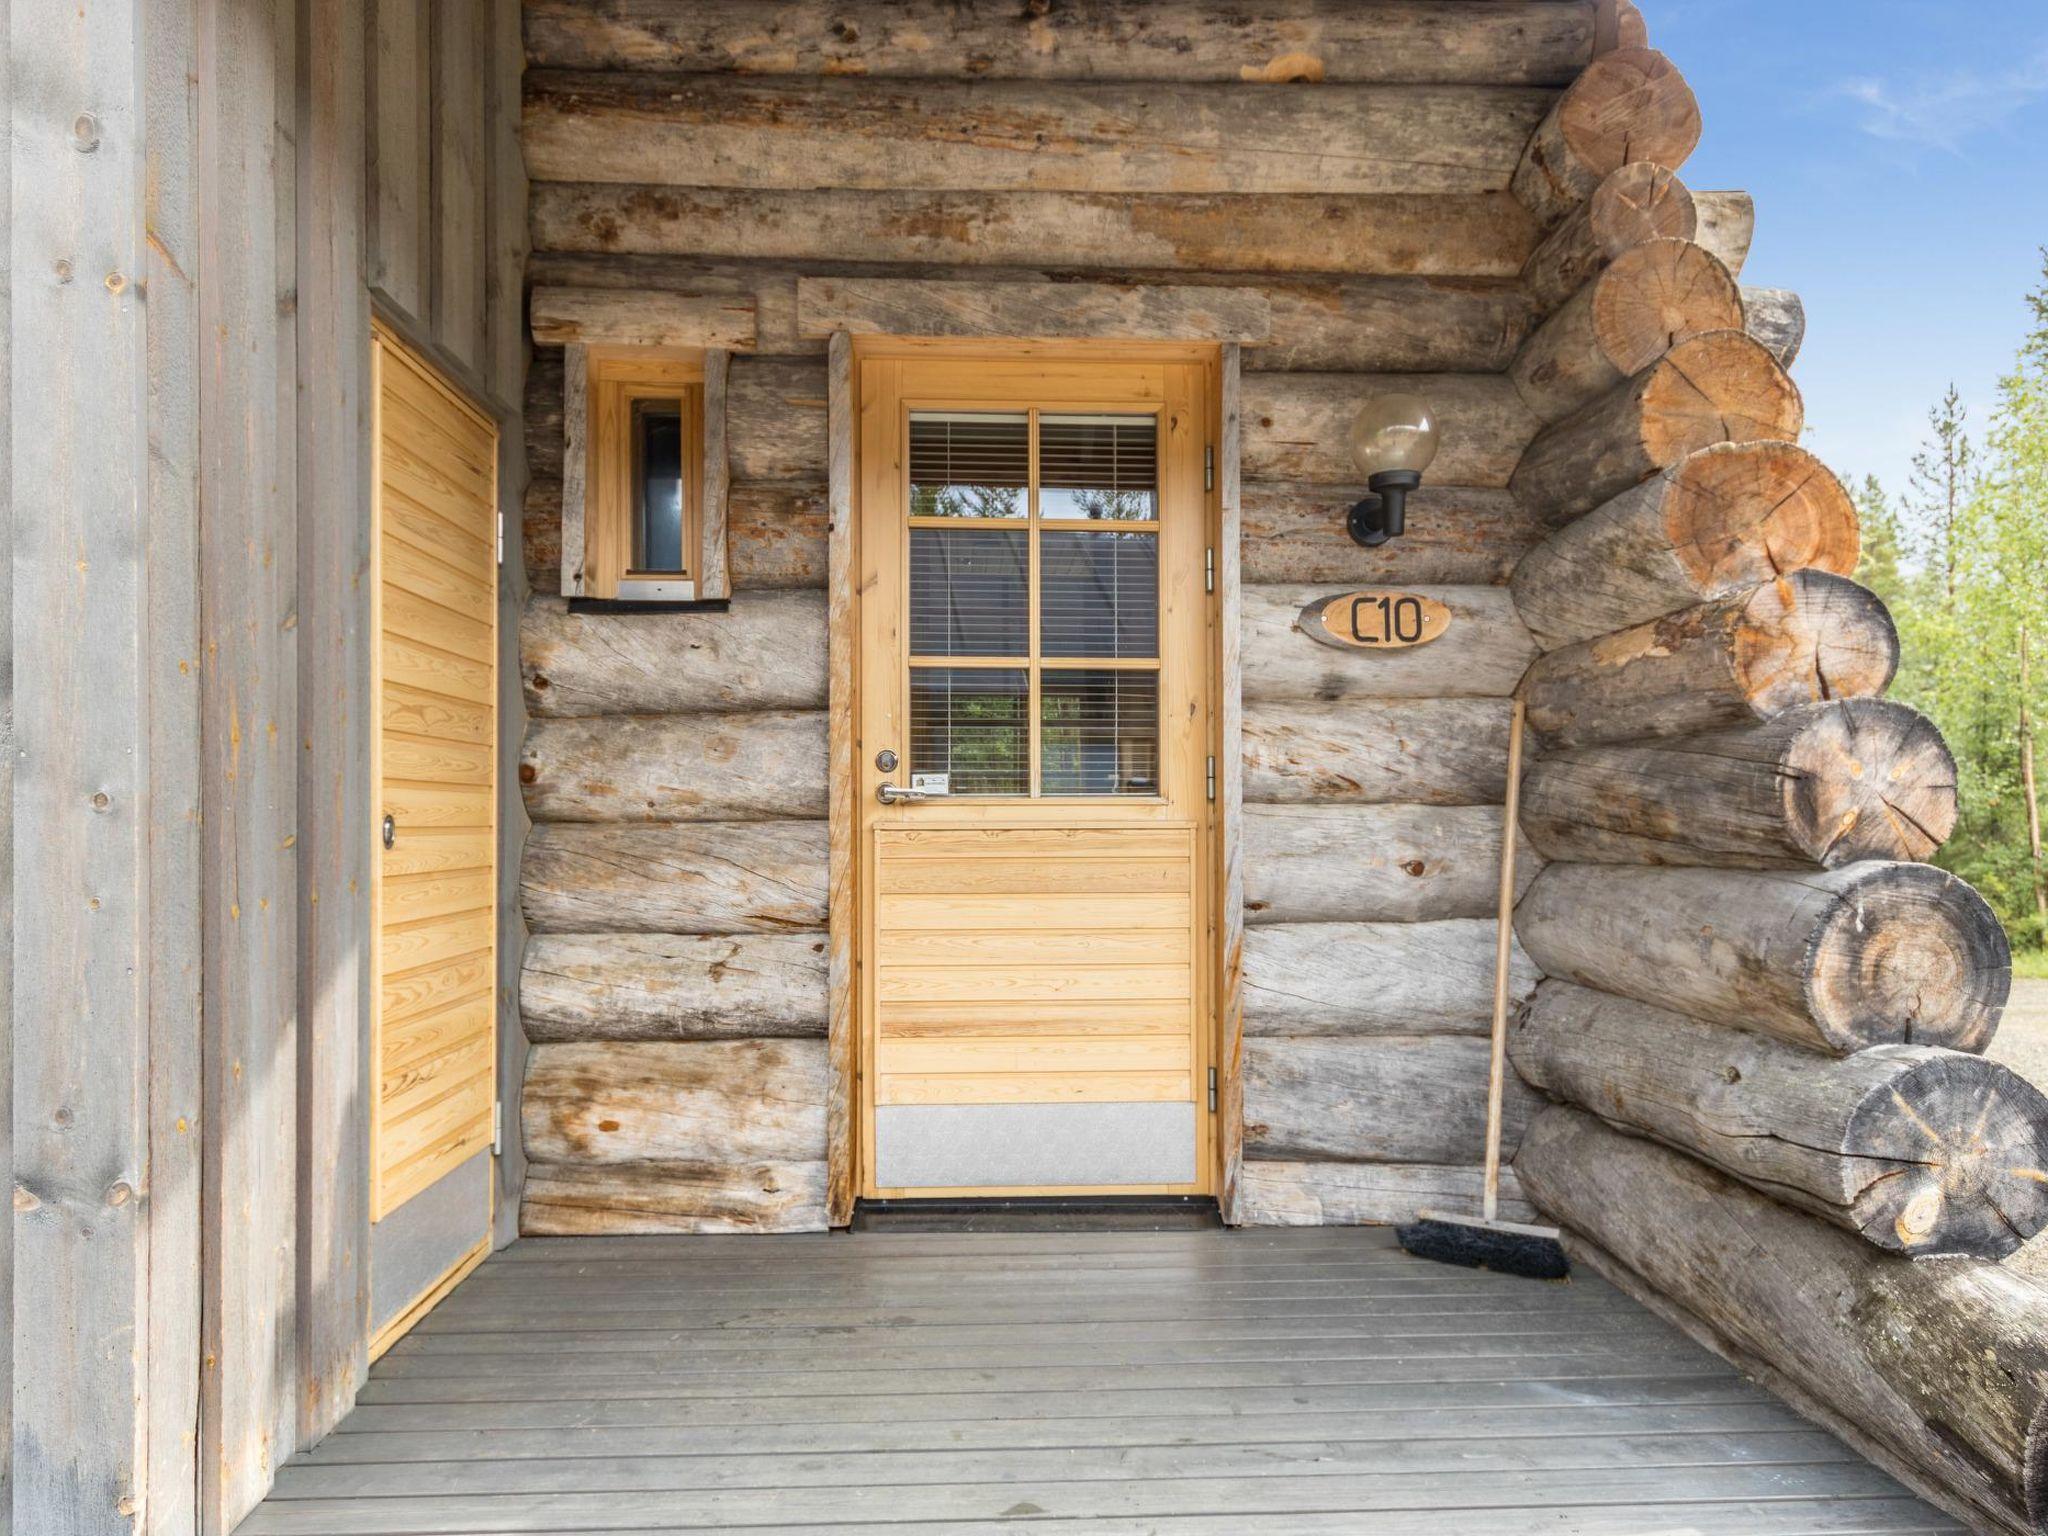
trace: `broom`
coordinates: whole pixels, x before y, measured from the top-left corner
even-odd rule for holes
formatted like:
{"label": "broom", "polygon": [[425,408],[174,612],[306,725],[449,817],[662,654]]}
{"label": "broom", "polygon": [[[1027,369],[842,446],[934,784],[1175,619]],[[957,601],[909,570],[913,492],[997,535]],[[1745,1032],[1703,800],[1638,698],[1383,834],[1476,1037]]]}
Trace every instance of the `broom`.
{"label": "broom", "polygon": [[1397,1242],[1408,1252],[1429,1260],[1533,1278],[1558,1279],[1568,1276],[1569,1266],[1557,1228],[1500,1220],[1498,1203],[1514,889],[1514,873],[1525,706],[1519,698],[1513,704],[1502,840],[1497,937],[1481,1216],[1476,1217],[1419,1209],[1414,1223],[1396,1228]]}

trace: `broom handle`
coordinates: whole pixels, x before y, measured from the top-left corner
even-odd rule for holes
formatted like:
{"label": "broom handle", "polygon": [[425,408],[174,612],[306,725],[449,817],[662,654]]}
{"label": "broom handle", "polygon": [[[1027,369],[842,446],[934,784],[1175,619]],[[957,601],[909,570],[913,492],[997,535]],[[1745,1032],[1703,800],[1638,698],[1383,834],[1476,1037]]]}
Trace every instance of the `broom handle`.
{"label": "broom handle", "polygon": [[1519,697],[1513,703],[1502,836],[1490,1060],[1489,1067],[1482,1217],[1489,1222],[1497,1220],[1506,1051],[1506,1031],[1509,994],[1515,875],[1515,859],[1525,706]]}

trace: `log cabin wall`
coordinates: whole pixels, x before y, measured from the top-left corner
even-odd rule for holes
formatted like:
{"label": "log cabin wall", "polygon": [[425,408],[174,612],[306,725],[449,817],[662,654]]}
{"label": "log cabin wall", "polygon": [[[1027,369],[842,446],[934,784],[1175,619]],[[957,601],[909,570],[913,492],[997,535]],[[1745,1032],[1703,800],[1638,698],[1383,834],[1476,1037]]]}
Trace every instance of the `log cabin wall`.
{"label": "log cabin wall", "polygon": [[[536,597],[521,642],[530,727],[518,772],[534,824],[524,863],[527,1189],[527,1232],[805,1228],[827,1224],[826,338],[797,313],[800,278],[839,277],[837,303],[883,334],[951,324],[937,309],[890,309],[886,279],[1007,284],[1050,327],[1072,282],[1249,288],[1271,308],[1271,336],[1242,355],[1242,634],[1244,918],[1243,1179],[1235,1214],[1248,1222],[1387,1220],[1477,1183],[1509,695],[1535,651],[1504,584],[1541,530],[1506,487],[1539,423],[1506,372],[1536,318],[1520,276],[1538,230],[1508,187],[1534,129],[1592,57],[1594,6],[1580,3],[1276,5],[1223,15],[1207,5],[752,5],[658,1],[606,8],[545,0],[527,5],[526,118],[535,285],[730,295],[754,307],[758,342],[729,371],[731,611],[721,614],[600,614]],[[1404,540],[1366,552],[1342,531],[1356,479],[1343,434],[1360,400],[1399,381],[1439,403],[1447,441]],[[1402,658],[1339,655],[1292,628],[1307,597],[1370,583],[1414,585],[1449,602],[1456,617],[1447,639]],[[563,353],[540,348],[529,378],[526,566],[560,566]]]}

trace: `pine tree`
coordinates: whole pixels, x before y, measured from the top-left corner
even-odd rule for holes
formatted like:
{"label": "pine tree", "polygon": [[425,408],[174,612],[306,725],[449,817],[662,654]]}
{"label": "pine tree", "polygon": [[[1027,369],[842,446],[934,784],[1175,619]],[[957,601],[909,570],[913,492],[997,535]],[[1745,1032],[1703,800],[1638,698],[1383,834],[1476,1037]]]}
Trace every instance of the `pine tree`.
{"label": "pine tree", "polygon": [[1917,521],[1920,547],[1930,566],[1940,574],[1944,600],[1953,603],[1964,536],[1962,526],[1963,515],[1975,491],[1978,471],[1975,448],[1966,430],[1967,412],[1952,382],[1939,405],[1929,411],[1928,417],[1932,438],[1913,456],[1908,506]]}

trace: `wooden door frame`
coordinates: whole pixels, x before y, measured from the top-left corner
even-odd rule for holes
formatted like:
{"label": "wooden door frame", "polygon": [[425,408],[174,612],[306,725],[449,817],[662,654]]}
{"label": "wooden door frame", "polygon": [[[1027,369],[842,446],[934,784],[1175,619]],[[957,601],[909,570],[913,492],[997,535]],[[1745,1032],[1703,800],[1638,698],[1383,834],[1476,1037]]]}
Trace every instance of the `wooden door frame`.
{"label": "wooden door frame", "polygon": [[859,360],[877,356],[1083,357],[1109,361],[1195,362],[1205,366],[1206,410],[1215,470],[1206,510],[1215,562],[1215,587],[1208,617],[1212,736],[1218,771],[1210,854],[1213,948],[1209,960],[1211,996],[1208,1060],[1217,1076],[1217,1106],[1209,1138],[1212,1181],[1226,1222],[1234,1220],[1242,1152],[1242,877],[1238,395],[1238,345],[1101,341],[949,340],[861,336],[839,330],[828,339],[828,773],[829,777],[827,1209],[831,1226],[849,1224],[859,1183],[861,1022],[857,960],[860,938],[858,741],[861,601],[859,591]]}

